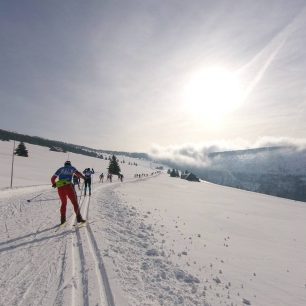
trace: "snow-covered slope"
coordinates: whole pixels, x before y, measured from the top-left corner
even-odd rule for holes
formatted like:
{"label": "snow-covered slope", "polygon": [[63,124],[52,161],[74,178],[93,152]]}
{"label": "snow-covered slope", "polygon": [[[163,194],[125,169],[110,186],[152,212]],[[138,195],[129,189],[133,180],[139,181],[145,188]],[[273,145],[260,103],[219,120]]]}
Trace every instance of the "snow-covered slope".
{"label": "snow-covered slope", "polygon": [[[26,147],[29,152],[29,158],[16,156],[14,159],[13,184],[14,187],[48,184],[50,184],[50,178],[58,168],[62,166],[66,160],[70,160],[75,167],[80,171],[82,171],[86,168],[92,168],[97,172],[93,180],[98,180],[99,174],[102,172],[106,174],[109,161],[104,159],[100,159],[78,154],[57,152],[50,151],[47,147],[43,147],[26,143]],[[0,189],[10,186],[11,167],[12,161],[13,142],[0,141],[0,154],[1,162]],[[135,174],[146,174],[150,172],[148,169],[148,163],[141,160],[122,156],[117,156],[119,160],[119,164],[123,174],[126,178],[130,177],[134,177]],[[138,166],[132,165],[128,165],[129,162],[138,164]],[[125,163],[121,163],[124,159]]]}
{"label": "snow-covered slope", "polygon": [[[92,197],[83,197],[78,190],[82,214],[89,220],[88,226],[78,229],[73,226],[74,220],[72,205],[68,205],[68,226],[59,229],[55,226],[59,220],[59,203],[56,191],[50,187],[49,178],[67,158],[67,154],[51,152],[44,148],[28,146],[30,158],[16,158],[14,183],[20,187],[9,190],[10,158],[8,150],[13,144],[0,141],[1,186],[0,197],[1,232],[0,253],[0,305],[114,305],[118,306],[173,305],[300,305],[306,305],[306,249],[305,245],[306,219],[306,205],[302,203],[206,183],[194,183],[160,174],[153,173],[149,163],[137,160],[141,166],[120,165],[125,178],[123,183],[117,181],[100,183],[95,175]],[[106,171],[107,161],[72,154],[68,157],[77,168],[93,167],[97,172]],[[134,173],[146,174],[136,179]]]}

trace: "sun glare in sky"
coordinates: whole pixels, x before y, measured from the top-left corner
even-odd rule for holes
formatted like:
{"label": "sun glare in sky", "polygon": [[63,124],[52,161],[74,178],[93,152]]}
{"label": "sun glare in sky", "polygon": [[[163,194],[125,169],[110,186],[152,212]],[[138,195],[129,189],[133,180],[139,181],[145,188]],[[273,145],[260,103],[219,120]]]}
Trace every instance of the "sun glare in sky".
{"label": "sun glare in sky", "polygon": [[235,110],[242,103],[243,93],[239,78],[236,74],[220,67],[214,67],[197,72],[191,75],[190,79],[186,83],[184,90],[184,99],[186,108],[191,114],[204,119],[208,119],[212,122],[219,122],[227,114]]}

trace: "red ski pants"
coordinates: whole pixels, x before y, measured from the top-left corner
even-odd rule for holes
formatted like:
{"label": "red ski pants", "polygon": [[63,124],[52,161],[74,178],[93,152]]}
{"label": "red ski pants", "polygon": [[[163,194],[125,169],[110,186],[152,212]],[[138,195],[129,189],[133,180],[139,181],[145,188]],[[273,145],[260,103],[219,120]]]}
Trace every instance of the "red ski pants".
{"label": "red ski pants", "polygon": [[79,210],[78,202],[76,193],[74,188],[72,184],[69,185],[66,185],[58,188],[58,192],[61,202],[61,206],[60,210],[61,216],[66,216],[66,210],[67,202],[67,198],[69,198],[74,208],[74,210],[77,216],[80,213]]}

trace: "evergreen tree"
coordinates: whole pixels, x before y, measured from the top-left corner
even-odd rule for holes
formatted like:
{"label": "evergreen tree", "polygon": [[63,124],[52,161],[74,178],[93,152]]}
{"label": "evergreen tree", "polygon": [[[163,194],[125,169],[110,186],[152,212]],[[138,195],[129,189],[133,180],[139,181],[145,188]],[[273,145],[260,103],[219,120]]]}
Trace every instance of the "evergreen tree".
{"label": "evergreen tree", "polygon": [[175,169],[172,169],[171,173],[170,171],[170,176],[172,177],[176,177],[176,173]]}
{"label": "evergreen tree", "polygon": [[119,163],[118,165],[118,161],[115,155],[114,154],[110,160],[108,169],[109,173],[116,175],[120,174],[121,169],[120,168]]}
{"label": "evergreen tree", "polygon": [[169,173],[171,177],[179,177],[180,175],[179,176],[179,171],[176,169],[174,169],[170,170],[169,168],[168,173]]}
{"label": "evergreen tree", "polygon": [[22,142],[21,141],[15,150],[15,155],[19,156],[28,157],[28,150],[26,148],[25,144]]}

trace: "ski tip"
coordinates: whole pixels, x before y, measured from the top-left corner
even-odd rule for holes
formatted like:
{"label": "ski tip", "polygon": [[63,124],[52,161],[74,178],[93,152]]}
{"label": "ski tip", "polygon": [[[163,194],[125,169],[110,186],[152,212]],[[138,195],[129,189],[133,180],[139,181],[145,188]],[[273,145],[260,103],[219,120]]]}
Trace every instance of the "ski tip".
{"label": "ski tip", "polygon": [[82,222],[74,224],[74,226],[77,230],[79,228],[86,227],[87,226],[87,222],[85,221],[86,222]]}
{"label": "ski tip", "polygon": [[84,220],[84,222],[78,222],[73,225],[75,226],[81,225],[87,223],[87,220]]}
{"label": "ski tip", "polygon": [[55,232],[56,230],[56,232],[60,229],[65,227],[67,223],[67,221],[63,223],[61,223],[55,226],[56,228]]}

